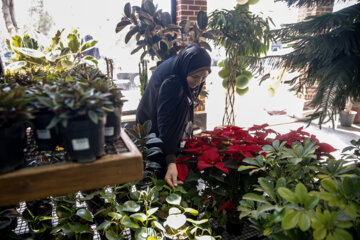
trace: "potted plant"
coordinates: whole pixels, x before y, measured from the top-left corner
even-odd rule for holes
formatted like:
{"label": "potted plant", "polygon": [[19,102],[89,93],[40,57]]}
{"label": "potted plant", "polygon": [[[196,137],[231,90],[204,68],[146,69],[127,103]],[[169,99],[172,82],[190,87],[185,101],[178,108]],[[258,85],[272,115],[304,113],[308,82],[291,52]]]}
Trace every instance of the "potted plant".
{"label": "potted plant", "polygon": [[233,111],[235,99],[235,92],[239,95],[244,95],[249,89],[247,84],[253,75],[246,69],[253,68],[258,62],[262,54],[266,55],[273,37],[270,31],[271,18],[264,19],[260,16],[254,14],[249,11],[249,5],[254,3],[246,1],[239,2],[232,10],[216,10],[210,14],[209,26],[212,29],[220,31],[222,35],[215,39],[215,46],[224,46],[226,50],[226,60],[219,65],[223,69],[218,73],[223,80],[223,85],[227,90],[225,106],[226,110],[223,119],[222,125],[235,125],[235,116]]}
{"label": "potted plant", "polygon": [[104,154],[104,125],[105,127],[106,106],[110,104],[108,99],[109,93],[101,93],[81,82],[69,83],[64,81],[64,82],[58,84],[62,87],[58,87],[54,101],[55,101],[53,110],[55,112],[55,116],[47,128],[54,127],[57,123],[61,123],[63,143],[70,160],[80,162],[86,162],[93,161]]}
{"label": "potted plant", "polygon": [[303,143],[296,141],[289,147],[285,146],[286,142],[277,141],[263,147],[262,155],[254,159],[254,169],[265,172],[265,176],[258,179],[258,184],[253,186],[253,192],[245,194],[238,207],[241,212],[240,218],[248,217],[253,227],[259,230],[259,235],[272,239],[316,239],[358,239],[360,230],[358,225],[359,217],[359,211],[357,207],[359,203],[359,168],[354,164],[340,160],[336,160],[330,157],[326,160],[321,160],[316,153],[317,149],[321,148],[316,142],[306,138]]}
{"label": "potted plant", "polygon": [[7,86],[1,85],[0,88],[0,155],[1,153],[0,162],[0,173],[8,172],[24,165],[24,150],[26,143],[26,124],[33,116],[30,108],[29,107],[29,103],[32,99],[26,95],[26,91],[23,87],[15,86]]}
{"label": "potted plant", "polygon": [[58,89],[56,85],[46,83],[31,86],[28,91],[35,99],[29,104],[34,110],[34,119],[32,120],[34,136],[37,147],[38,150],[53,151],[57,146],[61,145],[61,138],[58,125],[53,126],[50,128],[48,128],[52,120],[55,116],[55,113],[51,110],[54,108],[55,98]]}
{"label": "potted plant", "polygon": [[84,64],[80,64],[70,71],[65,74],[67,78],[75,82],[79,81],[87,84],[98,92],[105,94],[109,94],[108,97],[109,103],[106,107],[107,115],[106,114],[105,135],[105,141],[109,143],[115,141],[120,137],[122,108],[124,103],[127,101],[123,99],[122,89],[115,86],[108,77],[108,76],[102,73],[98,68]]}
{"label": "potted plant", "polygon": [[340,125],[343,126],[351,127],[352,123],[353,124],[355,117],[357,113],[357,112],[352,110],[352,106],[353,106],[352,102],[349,100],[348,100],[344,110],[341,110],[339,113],[339,117]]}

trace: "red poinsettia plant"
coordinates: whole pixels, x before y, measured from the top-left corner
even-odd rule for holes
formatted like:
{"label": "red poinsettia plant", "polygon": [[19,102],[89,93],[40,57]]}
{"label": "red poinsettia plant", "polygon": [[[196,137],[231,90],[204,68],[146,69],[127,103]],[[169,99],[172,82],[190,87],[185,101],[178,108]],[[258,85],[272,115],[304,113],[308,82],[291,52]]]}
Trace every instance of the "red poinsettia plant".
{"label": "red poinsettia plant", "polygon": [[268,125],[254,125],[253,127],[246,129],[234,126],[217,127],[212,131],[204,131],[200,136],[190,139],[185,139],[185,147],[180,150],[180,154],[177,159],[178,177],[190,186],[196,184],[195,182],[201,181],[204,188],[199,192],[202,194],[193,194],[193,201],[198,203],[204,207],[212,207],[214,212],[221,215],[227,212],[235,211],[235,205],[253,184],[257,183],[258,174],[249,175],[245,172],[238,172],[239,165],[249,165],[242,160],[249,158],[253,158],[260,154],[263,146],[269,145],[275,140],[286,141],[286,146],[290,147],[295,142],[303,143],[306,138],[316,142],[319,147],[317,153],[330,153],[336,149],[325,143],[320,143],[316,137],[306,132],[301,128],[286,134],[280,134],[271,129],[267,129]]}

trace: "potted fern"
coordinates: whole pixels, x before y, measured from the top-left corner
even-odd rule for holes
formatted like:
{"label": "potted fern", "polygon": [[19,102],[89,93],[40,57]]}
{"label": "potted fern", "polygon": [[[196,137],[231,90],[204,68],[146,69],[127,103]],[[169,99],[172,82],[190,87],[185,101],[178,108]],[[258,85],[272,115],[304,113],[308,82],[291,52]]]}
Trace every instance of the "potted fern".
{"label": "potted fern", "polygon": [[13,87],[2,85],[0,88],[0,173],[3,173],[11,171],[24,165],[24,150],[26,142],[26,124],[33,116],[28,105],[31,99],[26,93],[25,88],[17,86]]}

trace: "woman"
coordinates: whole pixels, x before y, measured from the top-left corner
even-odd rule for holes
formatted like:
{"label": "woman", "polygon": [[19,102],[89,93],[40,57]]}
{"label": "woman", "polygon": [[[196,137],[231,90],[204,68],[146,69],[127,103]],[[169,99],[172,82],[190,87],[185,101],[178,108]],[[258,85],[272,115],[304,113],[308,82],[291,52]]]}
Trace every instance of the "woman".
{"label": "woman", "polygon": [[164,158],[159,162],[162,168],[160,174],[161,177],[165,176],[166,183],[173,187],[183,183],[177,179],[178,174],[176,166],[176,155],[180,144],[183,138],[188,138],[192,136],[192,124],[194,116],[194,103],[200,92],[206,78],[210,72],[211,59],[208,53],[200,47],[196,46],[192,46],[187,48],[177,55],[166,60],[158,66],[151,77],[148,85],[141,100],[136,113],[137,122],[142,124],[148,120],[152,120],[152,132],[156,133],[163,141],[163,148]]}

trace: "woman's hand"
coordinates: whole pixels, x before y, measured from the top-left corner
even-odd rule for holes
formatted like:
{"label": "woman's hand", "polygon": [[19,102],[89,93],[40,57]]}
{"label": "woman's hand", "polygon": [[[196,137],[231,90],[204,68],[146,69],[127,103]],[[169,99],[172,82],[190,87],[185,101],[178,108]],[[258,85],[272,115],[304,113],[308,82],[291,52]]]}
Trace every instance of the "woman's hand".
{"label": "woman's hand", "polygon": [[165,180],[169,186],[173,187],[178,185],[179,184],[183,184],[183,182],[177,179],[178,175],[177,166],[176,168],[176,163],[169,163],[167,167],[167,171],[165,176]]}

